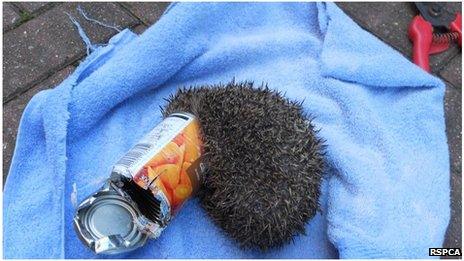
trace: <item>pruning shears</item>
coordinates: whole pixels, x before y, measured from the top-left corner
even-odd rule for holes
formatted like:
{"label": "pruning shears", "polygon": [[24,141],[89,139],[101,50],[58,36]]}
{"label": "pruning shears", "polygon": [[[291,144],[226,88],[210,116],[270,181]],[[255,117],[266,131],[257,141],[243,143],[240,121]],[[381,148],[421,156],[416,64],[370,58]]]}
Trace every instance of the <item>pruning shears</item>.
{"label": "pruning shears", "polygon": [[428,2],[426,3],[415,3],[416,6],[420,13],[414,17],[409,26],[408,34],[410,39],[413,43],[413,55],[412,53],[413,62],[428,72],[430,72],[429,55],[439,53],[447,50],[452,42],[457,42],[460,48],[462,48],[462,17],[460,12],[453,14],[446,9],[445,3],[435,2]]}

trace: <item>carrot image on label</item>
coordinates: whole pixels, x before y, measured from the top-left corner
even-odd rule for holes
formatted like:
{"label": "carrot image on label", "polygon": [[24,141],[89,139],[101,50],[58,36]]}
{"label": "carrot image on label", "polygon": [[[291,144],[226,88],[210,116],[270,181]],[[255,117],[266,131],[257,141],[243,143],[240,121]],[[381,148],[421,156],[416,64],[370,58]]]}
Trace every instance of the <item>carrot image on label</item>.
{"label": "carrot image on label", "polygon": [[138,185],[145,188],[149,186],[154,194],[157,190],[152,187],[158,187],[166,197],[171,205],[172,211],[176,211],[186,199],[190,197],[194,189],[193,185],[199,182],[192,182],[191,177],[188,172],[193,163],[201,157],[201,140],[197,121],[192,121],[164,147],[146,163],[140,171],[135,175],[134,180]]}
{"label": "carrot image on label", "polygon": [[192,191],[192,187],[187,185],[181,184],[179,184],[175,189],[173,195],[173,205],[176,207],[182,203],[183,201],[189,197]]}
{"label": "carrot image on label", "polygon": [[187,126],[184,131],[185,140],[186,146],[185,157],[185,161],[191,163],[200,157],[200,152],[201,154],[200,147],[201,141],[199,136],[198,128],[200,127],[195,123],[197,122],[193,122]]}
{"label": "carrot image on label", "polygon": [[184,162],[182,166],[182,168],[180,174],[180,184],[190,186],[192,185],[190,179],[190,178],[187,173],[187,169],[191,166],[191,163],[187,162]]}
{"label": "carrot image on label", "polygon": [[182,163],[183,159],[179,157],[182,156],[183,158],[183,153],[175,142],[169,142],[163,150],[159,153],[154,156],[146,165],[148,165],[154,167],[165,164],[175,164],[181,161]]}

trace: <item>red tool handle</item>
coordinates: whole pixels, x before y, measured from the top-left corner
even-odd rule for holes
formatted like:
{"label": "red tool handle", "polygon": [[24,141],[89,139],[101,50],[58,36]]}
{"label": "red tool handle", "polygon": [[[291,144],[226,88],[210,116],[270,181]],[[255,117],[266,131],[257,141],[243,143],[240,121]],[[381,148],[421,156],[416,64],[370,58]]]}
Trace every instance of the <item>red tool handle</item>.
{"label": "red tool handle", "polygon": [[461,13],[457,13],[456,17],[454,21],[450,23],[450,30],[459,34],[458,39],[458,43],[462,48],[462,18]]}
{"label": "red tool handle", "polygon": [[433,28],[431,24],[425,20],[420,15],[416,15],[412,21],[409,26],[408,34],[410,39],[413,43],[413,51],[412,58],[414,63],[424,69],[425,71],[430,72],[429,59],[429,54],[432,43],[433,33]]}

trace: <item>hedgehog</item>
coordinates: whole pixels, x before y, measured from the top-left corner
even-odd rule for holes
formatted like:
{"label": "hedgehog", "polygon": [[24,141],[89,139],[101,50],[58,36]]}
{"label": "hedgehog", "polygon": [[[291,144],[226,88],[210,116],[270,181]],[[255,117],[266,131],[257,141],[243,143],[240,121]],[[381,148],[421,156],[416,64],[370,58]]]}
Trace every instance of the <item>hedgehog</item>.
{"label": "hedgehog", "polygon": [[305,234],[305,225],[320,209],[318,201],[320,193],[320,184],[323,176],[325,147],[323,140],[317,137],[318,132],[313,125],[312,118],[303,111],[302,102],[292,101],[286,98],[279,92],[272,90],[264,83],[257,87],[251,82],[237,82],[233,80],[227,84],[223,84],[183,87],[167,99],[167,105],[161,110],[165,117],[174,112],[188,112],[195,115],[199,119],[204,145],[204,154],[201,160],[206,167],[201,190],[197,195],[204,209],[214,222],[243,248],[254,248],[263,251],[281,246],[293,240],[294,235]]}

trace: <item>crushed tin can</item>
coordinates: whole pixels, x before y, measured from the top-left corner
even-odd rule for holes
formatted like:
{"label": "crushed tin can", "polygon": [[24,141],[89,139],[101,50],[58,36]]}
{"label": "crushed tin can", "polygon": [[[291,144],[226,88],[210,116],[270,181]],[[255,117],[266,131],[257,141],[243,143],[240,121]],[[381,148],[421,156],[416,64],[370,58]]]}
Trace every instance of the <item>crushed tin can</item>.
{"label": "crushed tin can", "polygon": [[73,220],[75,229],[82,242],[93,251],[98,254],[115,254],[131,251],[144,245],[149,238],[157,238],[180,209],[183,203],[197,191],[201,183],[203,167],[200,161],[203,150],[199,122],[194,116],[188,113],[175,113],[168,116],[130,150],[114,165],[111,175],[102,188],[84,200],[78,207]]}

